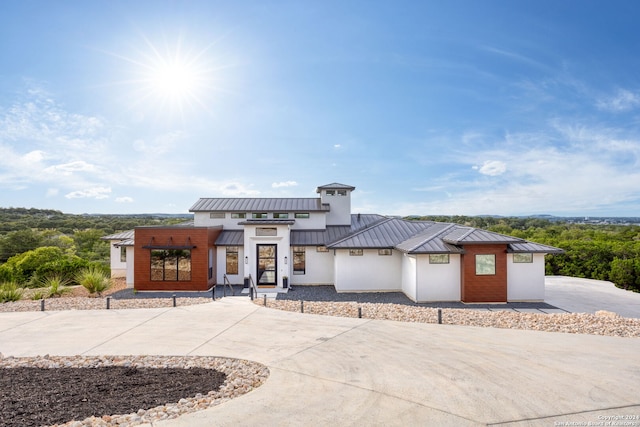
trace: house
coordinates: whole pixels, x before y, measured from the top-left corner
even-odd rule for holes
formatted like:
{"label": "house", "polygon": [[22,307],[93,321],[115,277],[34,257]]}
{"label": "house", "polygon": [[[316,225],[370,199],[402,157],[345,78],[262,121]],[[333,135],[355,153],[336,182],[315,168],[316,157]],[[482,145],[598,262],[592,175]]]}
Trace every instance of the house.
{"label": "house", "polygon": [[285,289],[292,285],[333,285],[338,292],[400,291],[416,302],[445,301],[481,302],[544,301],[545,254],[562,253],[560,249],[484,230],[454,224],[429,221],[414,221],[380,215],[351,213],[351,194],[356,187],[337,183],[317,187],[318,198],[201,198],[189,210],[195,215],[192,223],[176,226],[137,227],[134,231],[105,236],[111,243],[112,275],[126,276],[128,284],[138,290],[207,290],[211,285],[224,283],[243,284],[248,278],[259,287]]}

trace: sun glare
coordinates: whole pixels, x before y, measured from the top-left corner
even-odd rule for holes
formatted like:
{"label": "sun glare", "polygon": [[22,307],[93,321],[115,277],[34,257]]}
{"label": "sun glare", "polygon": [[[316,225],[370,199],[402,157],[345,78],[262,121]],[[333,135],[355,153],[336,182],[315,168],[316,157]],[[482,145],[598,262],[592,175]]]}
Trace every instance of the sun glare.
{"label": "sun glare", "polygon": [[208,111],[208,98],[215,85],[219,67],[214,67],[209,51],[213,44],[199,49],[195,44],[191,47],[187,47],[182,37],[177,37],[174,42],[162,37],[163,43],[154,43],[148,37],[143,36],[144,43],[142,47],[136,48],[133,55],[114,55],[132,64],[132,78],[126,80],[126,84],[135,89],[129,94],[133,109],[139,110],[144,109],[162,114],[162,116],[178,114],[184,118],[189,110],[201,109]]}

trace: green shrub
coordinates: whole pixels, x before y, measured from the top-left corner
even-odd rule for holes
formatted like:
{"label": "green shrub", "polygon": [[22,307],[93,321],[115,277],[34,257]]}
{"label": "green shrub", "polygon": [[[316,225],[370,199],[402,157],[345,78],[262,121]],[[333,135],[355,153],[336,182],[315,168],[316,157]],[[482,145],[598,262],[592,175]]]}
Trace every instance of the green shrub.
{"label": "green shrub", "polygon": [[41,280],[41,286],[39,287],[45,288],[46,296],[49,297],[59,297],[65,293],[66,293],[72,290],[67,287],[71,280],[59,275],[51,275]]}
{"label": "green shrub", "polygon": [[40,290],[33,292],[30,297],[31,300],[40,300],[45,298],[46,296],[45,292]]}
{"label": "green shrub", "polygon": [[90,266],[91,262],[76,256],[67,256],[67,257],[47,262],[39,266],[34,273],[29,283],[29,287],[41,287],[44,281],[49,277],[54,276],[58,276],[63,278],[69,282],[68,285],[72,285],[77,284],[74,279],[79,271]]}
{"label": "green shrub", "polygon": [[94,264],[79,271],[75,278],[75,281],[87,289],[90,294],[97,294],[99,297],[104,291],[110,287],[111,283],[111,279],[105,272],[104,267]]}
{"label": "green shrub", "polygon": [[23,290],[17,286],[15,282],[5,282],[0,285],[0,303],[8,302],[13,301],[18,301],[22,298]]}

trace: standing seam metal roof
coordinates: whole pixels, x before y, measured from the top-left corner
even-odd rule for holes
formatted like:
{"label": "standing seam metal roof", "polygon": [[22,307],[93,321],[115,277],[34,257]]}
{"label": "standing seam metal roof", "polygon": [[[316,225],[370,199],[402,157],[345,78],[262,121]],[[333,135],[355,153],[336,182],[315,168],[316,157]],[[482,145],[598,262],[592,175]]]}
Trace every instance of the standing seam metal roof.
{"label": "standing seam metal roof", "polygon": [[329,206],[321,203],[321,198],[201,198],[188,210],[191,212],[218,212],[222,211],[227,212],[322,212],[329,211]]}

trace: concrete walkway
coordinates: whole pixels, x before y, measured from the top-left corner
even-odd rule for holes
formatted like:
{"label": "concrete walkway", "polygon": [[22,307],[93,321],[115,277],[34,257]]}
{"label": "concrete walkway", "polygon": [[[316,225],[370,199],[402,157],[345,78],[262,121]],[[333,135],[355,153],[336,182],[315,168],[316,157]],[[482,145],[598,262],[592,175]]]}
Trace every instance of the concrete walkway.
{"label": "concrete walkway", "polygon": [[595,336],[343,318],[284,312],[254,305],[245,298],[227,298],[202,305],[157,309],[0,313],[0,350],[5,356],[62,355],[207,355],[250,359],[267,365],[272,373],[264,385],[250,393],[211,409],[186,415],[154,426],[241,426],[444,425],[536,425],[553,426],[555,422],[596,423],[606,416],[640,415],[640,371],[639,367],[640,339]]}
{"label": "concrete walkway", "polygon": [[[559,276],[546,276],[545,281],[545,302],[551,305],[570,312],[587,313],[594,313],[599,310],[605,310],[614,312],[624,317],[631,317],[640,318],[640,293],[636,293],[617,288],[612,282],[579,278]],[[640,419],[637,424],[640,426]]]}

